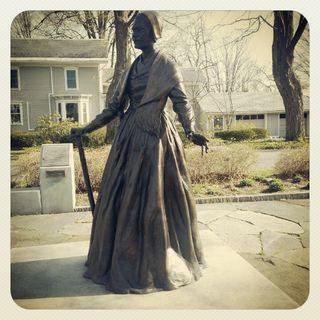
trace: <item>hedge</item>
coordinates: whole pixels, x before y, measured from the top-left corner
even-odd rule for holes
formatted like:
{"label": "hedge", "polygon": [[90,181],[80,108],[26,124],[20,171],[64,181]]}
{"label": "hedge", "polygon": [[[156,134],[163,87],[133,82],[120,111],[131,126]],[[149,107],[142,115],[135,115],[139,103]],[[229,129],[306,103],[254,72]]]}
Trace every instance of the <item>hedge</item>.
{"label": "hedge", "polygon": [[249,128],[245,129],[238,129],[226,131],[219,131],[215,133],[215,137],[225,140],[238,141],[262,139],[266,138],[268,136],[268,132],[266,129],[256,128]]}
{"label": "hedge", "polygon": [[11,149],[16,150],[22,149],[28,147],[32,147],[41,144],[41,140],[38,133],[36,132],[13,132],[15,133],[11,133]]}
{"label": "hedge", "polygon": [[[69,137],[71,128],[80,126],[77,122],[75,122],[68,120],[64,121],[60,121],[60,116],[56,114],[50,115],[45,115],[39,118],[37,122],[37,126],[34,131],[20,132],[16,132],[11,134],[11,149],[17,150],[42,144],[47,143],[66,143],[70,142]],[[97,147],[105,145],[105,137],[106,131],[105,127],[91,133],[88,135],[83,136],[83,142],[84,146],[89,147]],[[74,145],[77,142],[73,141]]]}

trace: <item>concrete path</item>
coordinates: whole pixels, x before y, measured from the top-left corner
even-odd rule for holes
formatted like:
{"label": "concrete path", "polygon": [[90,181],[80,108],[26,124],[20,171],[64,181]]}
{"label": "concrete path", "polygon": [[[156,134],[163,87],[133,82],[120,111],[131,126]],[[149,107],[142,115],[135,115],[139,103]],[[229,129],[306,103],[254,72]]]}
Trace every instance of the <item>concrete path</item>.
{"label": "concrete path", "polygon": [[203,277],[197,282],[177,290],[144,295],[118,295],[106,292],[103,286],[97,285],[82,277],[84,270],[83,264],[88,246],[88,242],[81,242],[25,248],[13,249],[12,258],[14,262],[12,269],[12,294],[19,306],[30,309],[148,309],[278,309],[297,308],[298,304],[248,263],[210,231],[202,229],[201,234],[209,267],[203,271]]}
{"label": "concrete path", "polygon": [[157,293],[146,295],[116,295],[106,292],[103,286],[99,286],[82,277],[84,269],[83,264],[87,251],[91,222],[90,213],[50,215],[18,216],[12,218],[12,242],[14,247],[12,251],[12,293],[18,304],[24,308],[39,309],[99,308],[106,309],[137,308],[153,309],[157,308],[244,309],[276,309],[296,308],[306,300],[308,294],[309,274],[308,248],[309,244],[308,200],[295,200],[287,202],[283,201],[197,205],[201,235],[209,267],[203,271],[204,275],[198,282],[174,291]]}

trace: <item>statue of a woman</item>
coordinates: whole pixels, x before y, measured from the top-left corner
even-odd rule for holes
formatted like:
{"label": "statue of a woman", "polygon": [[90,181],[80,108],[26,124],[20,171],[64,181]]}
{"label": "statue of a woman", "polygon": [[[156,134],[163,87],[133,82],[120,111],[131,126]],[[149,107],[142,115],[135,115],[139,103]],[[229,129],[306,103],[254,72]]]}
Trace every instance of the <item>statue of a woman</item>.
{"label": "statue of a woman", "polygon": [[100,284],[104,284],[108,290],[118,293],[145,293],[163,290],[171,290],[198,280],[201,275],[200,266],[205,264],[197,224],[196,208],[189,175],[187,171],[183,146],[173,121],[165,109],[166,102],[169,97],[188,138],[196,144],[206,147],[207,138],[194,132],[194,114],[192,108],[188,103],[181,76],[175,64],[163,54],[154,48],[154,44],[161,35],[162,27],[159,15],[152,11],[138,13],[133,26],[133,41],[136,48],[142,50],[142,54],[137,57],[129,69],[124,72],[113,97],[101,114],[84,128],[72,129],[72,134],[79,135],[88,133],[105,125],[117,116],[121,119],[105,168],[94,213],[89,252],[86,263],[87,269],[84,276]]}

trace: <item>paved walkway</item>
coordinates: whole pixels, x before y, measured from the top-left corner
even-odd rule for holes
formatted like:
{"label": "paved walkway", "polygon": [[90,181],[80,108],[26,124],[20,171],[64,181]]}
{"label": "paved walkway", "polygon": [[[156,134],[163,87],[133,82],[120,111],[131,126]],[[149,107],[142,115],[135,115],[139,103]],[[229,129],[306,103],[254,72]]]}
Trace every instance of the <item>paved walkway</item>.
{"label": "paved walkway", "polygon": [[308,249],[309,245],[308,208],[308,200],[286,201],[198,205],[200,231],[209,267],[204,270],[204,275],[198,282],[174,291],[157,293],[146,295],[116,295],[106,292],[103,286],[99,286],[82,277],[84,269],[83,264],[87,250],[91,218],[90,213],[50,215],[17,216],[12,218],[12,294],[18,304],[24,308],[39,309],[101,308],[108,309],[144,308],[149,309],[181,308],[196,309],[277,309],[296,308],[306,300],[308,292]]}

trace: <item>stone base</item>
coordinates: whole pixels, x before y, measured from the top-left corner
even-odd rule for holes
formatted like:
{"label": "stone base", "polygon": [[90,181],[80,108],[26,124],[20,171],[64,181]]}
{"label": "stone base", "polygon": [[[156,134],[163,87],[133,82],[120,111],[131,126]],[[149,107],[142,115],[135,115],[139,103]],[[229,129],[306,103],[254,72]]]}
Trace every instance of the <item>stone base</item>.
{"label": "stone base", "polygon": [[41,214],[41,197],[39,188],[23,188],[19,189],[11,189],[11,215],[15,215],[36,214]]}

